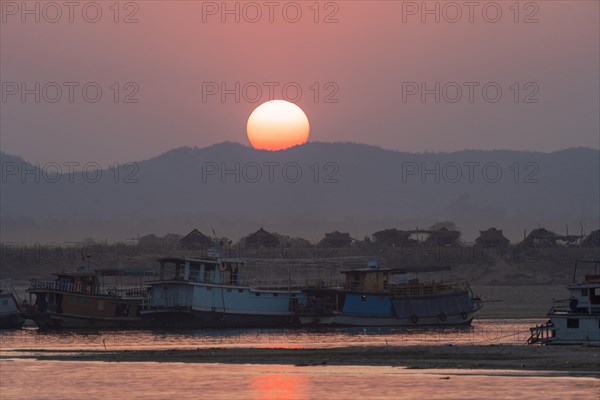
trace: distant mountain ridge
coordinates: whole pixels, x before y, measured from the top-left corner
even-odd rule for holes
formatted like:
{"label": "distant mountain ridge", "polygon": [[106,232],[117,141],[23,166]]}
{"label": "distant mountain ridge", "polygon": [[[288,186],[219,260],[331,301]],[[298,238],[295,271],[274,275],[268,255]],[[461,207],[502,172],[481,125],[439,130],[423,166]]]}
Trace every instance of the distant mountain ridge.
{"label": "distant mountain ridge", "polygon": [[473,241],[479,231],[495,225],[514,241],[523,238],[523,231],[541,226],[564,233],[568,224],[570,234],[579,234],[581,224],[587,233],[600,226],[600,151],[587,148],[573,148],[550,153],[503,150],[468,150],[450,153],[409,153],[350,143],[310,143],[279,152],[259,151],[237,143],[225,142],[202,148],[179,147],[149,159],[104,170],[98,175],[91,168],[85,176],[80,172],[69,175],[64,165],[62,175],[56,175],[56,166],[45,164],[41,169],[17,156],[1,153],[2,183],[0,198],[1,233],[3,242],[67,241],[90,237],[97,239],[121,240],[138,234],[175,232],[184,234],[195,227],[207,233],[213,225],[220,235],[236,239],[263,226],[266,230],[317,240],[326,232],[341,230],[359,238],[381,229],[427,227],[438,221],[452,220],[461,228],[464,240]]}

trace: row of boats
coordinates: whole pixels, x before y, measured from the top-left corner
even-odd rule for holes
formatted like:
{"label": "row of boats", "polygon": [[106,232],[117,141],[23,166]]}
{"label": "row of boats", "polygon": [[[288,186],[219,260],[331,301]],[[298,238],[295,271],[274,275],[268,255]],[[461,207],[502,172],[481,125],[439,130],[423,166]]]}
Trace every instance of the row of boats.
{"label": "row of boats", "polygon": [[[99,278],[107,273],[81,268],[77,271],[56,273],[53,280],[31,280],[28,290],[29,300],[20,301],[15,292],[0,283],[0,327],[19,327],[26,318],[32,320],[41,328],[151,328],[170,329],[284,327],[307,325],[369,327],[405,327],[469,325],[482,306],[482,300],[474,295],[467,281],[449,281],[431,279],[432,273],[448,271],[449,267],[425,267],[383,268],[375,260],[365,268],[341,271],[345,279],[337,282],[314,281],[301,284],[284,283],[274,284],[248,283],[243,277],[244,263],[242,259],[215,257],[199,258],[166,257],[158,260],[160,267],[157,274],[142,287],[120,288],[101,284]],[[600,261],[580,261],[575,264],[573,283],[567,287],[571,294],[568,300],[555,302],[548,314],[549,322],[531,328],[529,343],[557,344],[580,343],[600,344]],[[585,275],[583,281],[576,283],[577,269],[582,263],[594,265],[594,273]]]}
{"label": "row of boats", "polygon": [[474,295],[467,281],[447,281],[430,279],[431,273],[449,271],[449,267],[383,268],[376,262],[370,262],[367,268],[342,271],[345,280],[335,282],[315,281],[294,284],[290,281],[277,284],[257,283],[250,284],[243,279],[244,262],[240,259],[215,257],[195,258],[167,257],[158,260],[160,267],[157,274],[142,287],[119,289],[115,286],[103,285],[100,281],[107,271],[90,271],[84,268],[73,272],[58,272],[52,280],[32,279],[28,289],[29,301],[19,302],[15,294],[9,292],[3,295],[12,298],[12,305],[2,310],[11,315],[8,325],[17,326],[25,319],[31,319],[41,328],[223,328],[278,327],[307,325],[358,326],[407,326],[468,325],[481,307],[481,300]]}

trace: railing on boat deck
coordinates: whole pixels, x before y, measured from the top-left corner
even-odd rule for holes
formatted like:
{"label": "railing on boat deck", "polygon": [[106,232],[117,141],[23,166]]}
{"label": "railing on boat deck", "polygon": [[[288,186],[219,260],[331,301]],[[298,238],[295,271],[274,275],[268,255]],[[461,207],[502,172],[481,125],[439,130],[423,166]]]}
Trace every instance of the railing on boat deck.
{"label": "railing on boat deck", "polygon": [[248,286],[253,290],[264,290],[287,291],[299,291],[307,287],[307,282],[294,281],[287,279],[283,279],[281,280],[253,280],[250,282],[248,282]]}
{"label": "railing on boat deck", "polygon": [[394,285],[391,290],[393,296],[404,297],[413,297],[437,295],[442,294],[469,292],[469,285],[467,281],[458,281],[460,282],[442,283],[427,283],[415,285]]}
{"label": "railing on boat deck", "polygon": [[579,303],[576,299],[561,299],[559,300],[553,300],[553,304],[549,312],[550,313],[568,313],[575,312],[587,314],[592,314],[598,312],[600,309],[600,304],[583,304]]}
{"label": "railing on boat deck", "polygon": [[94,295],[111,296],[116,298],[131,299],[139,299],[147,296],[147,288],[118,289],[114,286],[102,285],[93,285],[80,283],[76,283],[52,280],[31,279],[30,282],[29,290],[37,290],[42,289],[63,292]]}
{"label": "railing on boat deck", "polygon": [[540,343],[544,344],[550,341],[556,337],[556,329],[550,320],[549,322],[539,325],[536,324],[535,327],[531,327],[530,330],[531,335],[527,340],[527,344],[531,345],[532,344]]}
{"label": "railing on boat deck", "polygon": [[331,280],[313,279],[311,280],[306,280],[305,284],[303,288],[308,289],[350,289],[346,282],[341,280]]}
{"label": "railing on boat deck", "polygon": [[192,300],[191,296],[181,295],[176,295],[164,297],[160,303],[161,304],[152,304],[152,296],[148,295],[142,299],[142,308],[147,310],[148,309],[169,309],[186,310],[192,308]]}
{"label": "railing on boat deck", "polygon": [[[460,293],[469,291],[469,286],[467,281],[459,281],[461,282],[441,283],[402,284],[386,284],[380,293],[390,293],[394,296],[401,297],[411,297],[426,296],[450,293]],[[307,282],[305,289],[335,289],[351,291],[367,291],[372,292],[372,289],[366,290],[361,281],[345,281],[347,282],[333,281],[316,280]]]}
{"label": "railing on boat deck", "polygon": [[551,309],[550,308],[550,313],[555,312],[563,312],[572,311],[571,309],[571,305],[572,299],[553,299],[553,303]]}
{"label": "railing on boat deck", "polygon": [[5,288],[9,289],[12,288],[12,280],[10,279],[0,279],[0,290],[1,288]]}
{"label": "railing on boat deck", "polygon": [[148,288],[142,287],[137,287],[139,288],[120,289],[116,291],[117,295],[117,297],[124,299],[140,299],[148,297]]}

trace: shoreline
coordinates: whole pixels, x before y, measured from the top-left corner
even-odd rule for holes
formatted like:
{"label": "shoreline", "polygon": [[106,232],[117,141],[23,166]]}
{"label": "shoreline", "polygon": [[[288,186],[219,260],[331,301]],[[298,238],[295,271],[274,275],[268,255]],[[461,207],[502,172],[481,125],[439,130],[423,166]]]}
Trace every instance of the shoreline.
{"label": "shoreline", "polygon": [[[288,348],[211,348],[191,350],[120,350],[116,351],[76,350],[23,350],[5,351],[0,359],[31,359],[53,361],[145,362],[166,362],[235,364],[276,364],[293,365],[297,367],[316,366],[381,366],[404,367],[412,369],[470,369],[530,371],[552,371],[572,375],[600,378],[600,348],[579,346],[527,346],[505,345],[453,345],[431,346],[376,346],[292,349]],[[33,354],[17,354],[26,351]]]}

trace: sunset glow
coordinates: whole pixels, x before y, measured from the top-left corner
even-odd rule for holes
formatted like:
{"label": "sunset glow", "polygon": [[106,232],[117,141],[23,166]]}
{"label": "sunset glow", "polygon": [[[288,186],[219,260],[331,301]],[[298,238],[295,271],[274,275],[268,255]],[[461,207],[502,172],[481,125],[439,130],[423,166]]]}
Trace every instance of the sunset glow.
{"label": "sunset glow", "polygon": [[294,104],[283,100],[275,100],[264,103],[256,108],[250,116],[247,123],[247,132],[248,138],[252,146],[256,149],[275,151],[306,143],[308,139],[310,128],[308,118],[301,108]]}

